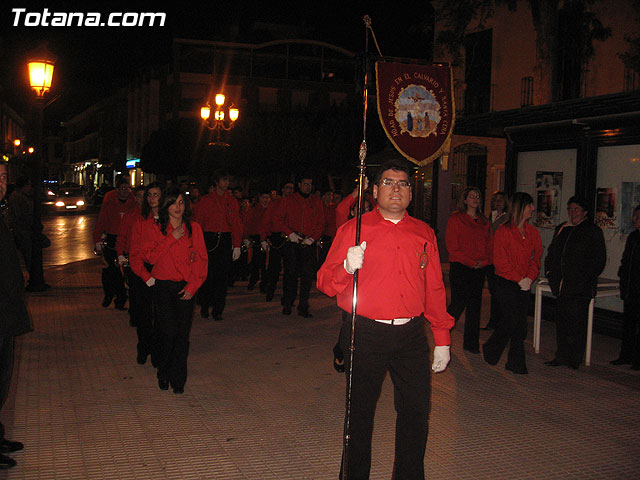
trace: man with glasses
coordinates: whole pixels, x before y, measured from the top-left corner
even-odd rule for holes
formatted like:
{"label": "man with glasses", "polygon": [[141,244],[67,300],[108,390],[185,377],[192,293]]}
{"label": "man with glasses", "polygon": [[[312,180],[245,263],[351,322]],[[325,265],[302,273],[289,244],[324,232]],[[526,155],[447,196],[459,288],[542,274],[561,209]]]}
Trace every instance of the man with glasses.
{"label": "man with glasses", "polygon": [[338,305],[343,311],[343,322],[340,343],[344,352],[350,351],[354,272],[359,269],[356,309],[354,363],[350,366],[350,355],[346,355],[345,364],[348,379],[351,370],[351,400],[349,416],[349,441],[348,464],[349,479],[368,479],[371,463],[371,444],[376,406],[387,370],[394,385],[395,407],[397,412],[395,446],[394,478],[411,479],[424,479],[424,459],[427,439],[430,390],[429,349],[424,328],[425,318],[430,322],[435,342],[433,372],[442,372],[449,362],[450,330],[455,322],[446,309],[446,295],[435,234],[427,224],[409,216],[406,210],[411,201],[410,169],[401,161],[391,161],[381,165],[372,190],[378,207],[361,216],[361,245],[354,246],[357,225],[355,218],[340,226],[326,260],[318,272],[318,289],[330,296],[336,296]]}
{"label": "man with glasses", "polygon": [[[3,215],[0,215],[0,273],[0,310],[2,317],[0,324],[0,410],[4,404],[8,395],[12,373],[14,354],[14,337],[31,331],[31,321],[23,299],[24,289],[24,279],[18,255],[13,236],[4,222]],[[6,440],[4,436],[5,431],[4,426],[0,422],[0,469],[7,469],[16,465],[16,460],[4,454],[14,452],[23,449],[23,443]],[[0,161],[0,202],[4,199],[7,189],[7,166]]]}
{"label": "man with glasses", "polygon": [[298,292],[298,278],[300,278],[298,304],[297,309],[300,316],[307,318],[312,316],[309,310],[309,301],[310,291],[316,271],[316,252],[315,243],[320,237],[324,228],[324,212],[321,199],[313,194],[313,181],[310,175],[301,175],[298,181],[298,191],[285,199],[280,203],[274,217],[274,230],[283,232],[287,237],[288,242],[283,252],[283,315],[290,315]]}
{"label": "man with glasses", "polygon": [[115,296],[115,309],[124,310],[127,298],[127,294],[122,273],[118,263],[116,244],[121,222],[125,215],[140,210],[131,189],[129,176],[124,174],[116,175],[115,189],[105,195],[94,232],[95,251],[102,254],[107,265],[102,272],[102,282],[105,295],[101,306],[107,308]]}

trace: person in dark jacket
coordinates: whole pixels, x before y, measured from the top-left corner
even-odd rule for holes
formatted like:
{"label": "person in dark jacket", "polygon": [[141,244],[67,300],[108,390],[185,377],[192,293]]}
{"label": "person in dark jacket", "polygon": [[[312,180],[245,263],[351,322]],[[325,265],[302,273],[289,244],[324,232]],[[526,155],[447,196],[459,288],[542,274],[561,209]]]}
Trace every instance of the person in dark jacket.
{"label": "person in dark jacket", "polygon": [[553,360],[544,363],[548,366],[566,365],[574,369],[578,368],[584,356],[586,340],[589,302],[595,297],[598,278],[604,268],[606,261],[606,249],[602,229],[587,219],[588,209],[586,202],[575,196],[569,199],[567,206],[569,220],[557,227],[545,260],[545,271],[553,295],[557,297],[556,308],[556,332],[557,350]]}
{"label": "person in dark jacket", "polygon": [[632,222],[635,229],[627,238],[618,274],[620,281],[620,296],[624,302],[624,318],[622,344],[619,357],[609,363],[616,365],[632,364],[632,370],[640,370],[640,204],[633,210]]}
{"label": "person in dark jacket", "polygon": [[[23,298],[24,288],[24,279],[18,255],[13,236],[6,225],[2,215],[0,215],[0,268],[0,320],[0,411],[6,400],[10,386],[14,357],[14,337],[32,331],[30,316]],[[19,442],[6,440],[4,436],[5,431],[4,427],[0,422],[0,469],[7,469],[16,465],[16,460],[4,454],[14,452],[23,449],[23,444]],[[7,167],[0,162],[0,201],[2,201],[7,191]]]}

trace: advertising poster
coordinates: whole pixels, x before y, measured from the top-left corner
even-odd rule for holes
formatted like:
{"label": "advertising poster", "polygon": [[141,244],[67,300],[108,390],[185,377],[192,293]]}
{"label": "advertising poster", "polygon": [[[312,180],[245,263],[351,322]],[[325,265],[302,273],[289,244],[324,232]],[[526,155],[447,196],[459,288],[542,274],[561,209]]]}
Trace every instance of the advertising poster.
{"label": "advertising poster", "polygon": [[602,229],[618,229],[618,224],[616,203],[617,197],[617,188],[598,188],[596,192],[596,202],[595,223]]}
{"label": "advertising poster", "polygon": [[540,228],[555,228],[559,223],[559,219],[561,200],[563,172],[544,172],[538,171],[536,174],[536,188],[534,201],[536,202],[536,226]]}

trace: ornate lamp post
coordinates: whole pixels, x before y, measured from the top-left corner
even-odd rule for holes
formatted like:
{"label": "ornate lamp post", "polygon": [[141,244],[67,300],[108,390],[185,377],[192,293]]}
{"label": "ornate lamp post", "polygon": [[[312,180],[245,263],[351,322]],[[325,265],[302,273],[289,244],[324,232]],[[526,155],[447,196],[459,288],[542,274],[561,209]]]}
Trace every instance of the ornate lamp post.
{"label": "ornate lamp post", "polygon": [[43,153],[43,127],[44,109],[57,98],[46,101],[45,96],[51,89],[56,58],[43,46],[31,53],[27,63],[30,85],[37,95],[34,104],[34,115],[35,119],[33,131],[34,137],[32,142],[36,147],[33,153],[33,160],[32,185],[34,200],[34,235],[32,243],[32,258],[27,289],[33,291],[42,291],[49,288],[44,279],[42,263],[42,245],[40,234],[42,228],[41,219],[41,204],[43,200],[43,168],[44,164]]}
{"label": "ornate lamp post", "polygon": [[225,109],[225,103],[226,99],[224,94],[219,93],[215,95],[215,103],[216,107],[212,118],[211,113],[212,108],[208,101],[200,110],[200,115],[205,126],[210,130],[216,132],[216,141],[208,144],[212,145],[228,147],[229,144],[221,141],[221,135],[222,131],[229,131],[234,127],[239,115],[239,109],[232,105]]}

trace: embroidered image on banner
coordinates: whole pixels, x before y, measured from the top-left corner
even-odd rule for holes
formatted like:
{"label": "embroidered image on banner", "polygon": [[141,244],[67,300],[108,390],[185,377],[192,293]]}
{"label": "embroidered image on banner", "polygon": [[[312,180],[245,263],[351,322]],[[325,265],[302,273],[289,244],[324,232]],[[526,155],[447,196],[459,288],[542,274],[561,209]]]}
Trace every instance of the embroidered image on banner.
{"label": "embroidered image on banner", "polygon": [[409,160],[421,166],[426,165],[442,154],[449,144],[455,117],[455,109],[452,85],[452,72],[449,66],[433,66],[386,62],[376,62],[378,114],[386,134],[396,149]]}

